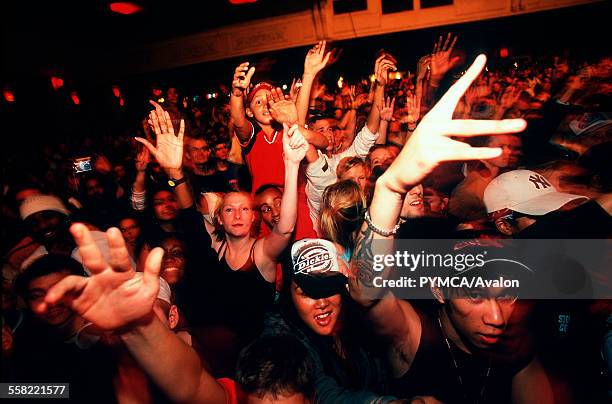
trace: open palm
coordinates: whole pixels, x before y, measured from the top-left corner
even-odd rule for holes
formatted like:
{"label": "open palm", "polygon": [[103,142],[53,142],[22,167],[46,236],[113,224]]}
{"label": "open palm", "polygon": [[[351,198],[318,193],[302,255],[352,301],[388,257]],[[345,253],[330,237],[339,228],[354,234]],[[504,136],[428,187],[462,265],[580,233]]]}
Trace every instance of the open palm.
{"label": "open palm", "polygon": [[163,169],[178,169],[182,166],[183,148],[183,140],[185,128],[184,120],[181,120],[178,136],[176,136],[174,130],[171,119],[167,111],[164,111],[161,106],[153,101],[149,101],[155,106],[155,110],[151,111],[149,116],[149,120],[157,138],[156,147],[151,144],[148,140],[137,137],[135,139],[144,145],[155,157]]}
{"label": "open palm", "polygon": [[522,119],[494,120],[453,120],[452,116],[457,104],[467,89],[484,68],[486,61],[486,55],[479,55],[468,70],[447,92],[441,99],[422,120],[394,162],[385,174],[392,181],[390,185],[402,191],[419,183],[441,162],[459,160],[476,160],[494,158],[501,154],[501,148],[473,147],[466,143],[450,138],[454,136],[462,136],[466,137],[484,135],[490,135],[521,132],[526,126],[526,122]]}
{"label": "open palm", "polygon": [[52,287],[45,298],[45,303],[48,308],[61,302],[103,330],[114,330],[128,325],[150,314],[159,289],[159,273],[163,252],[162,248],[155,248],[148,256],[142,276],[136,273],[129,260],[129,254],[120,231],[116,228],[110,228],[106,233],[110,251],[111,262],[107,263],[104,259],[86,226],[80,223],[76,223],[71,226],[70,230],[78,246],[84,264],[91,272],[91,277],[68,276]]}

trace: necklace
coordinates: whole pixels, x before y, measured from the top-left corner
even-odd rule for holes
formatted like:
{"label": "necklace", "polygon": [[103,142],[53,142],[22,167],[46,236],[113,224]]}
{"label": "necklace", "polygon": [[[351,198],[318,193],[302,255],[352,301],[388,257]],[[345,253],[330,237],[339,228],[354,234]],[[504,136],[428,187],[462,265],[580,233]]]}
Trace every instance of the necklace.
{"label": "necklace", "polygon": [[264,132],[263,136],[264,140],[269,144],[271,145],[272,144],[275,142],[278,132],[279,131],[275,131],[274,135],[271,141],[268,140]]}
{"label": "necklace", "polygon": [[[458,363],[453,352],[449,341],[443,328],[441,322],[440,317],[438,314],[437,321],[443,336],[454,366],[458,380],[463,392],[464,399],[468,402],[468,397],[459,368]],[[474,403],[476,404],[480,403],[484,396],[487,381],[490,374],[491,368],[491,361],[489,358],[489,363],[478,398]]]}

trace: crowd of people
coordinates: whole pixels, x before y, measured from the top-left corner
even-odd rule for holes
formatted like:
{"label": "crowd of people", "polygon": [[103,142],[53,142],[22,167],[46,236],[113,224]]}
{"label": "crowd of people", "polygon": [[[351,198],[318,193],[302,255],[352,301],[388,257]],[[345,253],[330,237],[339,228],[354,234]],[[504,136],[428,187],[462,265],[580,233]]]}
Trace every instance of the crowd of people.
{"label": "crowd of people", "polygon": [[[30,171],[3,181],[3,382],[68,382],[74,402],[323,403],[602,403],[612,398],[612,313],[610,300],[527,300],[507,288],[442,288],[432,285],[430,300],[405,299],[392,293],[370,296],[373,273],[372,245],[375,240],[414,239],[470,240],[456,247],[471,251],[483,247],[501,249],[512,239],[607,239],[611,235],[612,187],[609,154],[612,144],[610,108],[612,58],[583,62],[556,58],[494,68],[483,54],[466,61],[457,53],[458,38],[450,34],[437,37],[431,53],[420,58],[413,75],[397,76],[398,59],[382,50],[361,82],[325,86],[322,73],[337,57],[322,40],[305,54],[302,77],[285,90],[269,82],[252,82],[257,68],[246,61],[228,70],[218,103],[206,109],[190,104],[172,86],[161,96],[150,96],[150,110],[136,136],[122,132],[100,139],[73,139],[45,147],[42,163]],[[500,268],[486,268],[493,277]]]}

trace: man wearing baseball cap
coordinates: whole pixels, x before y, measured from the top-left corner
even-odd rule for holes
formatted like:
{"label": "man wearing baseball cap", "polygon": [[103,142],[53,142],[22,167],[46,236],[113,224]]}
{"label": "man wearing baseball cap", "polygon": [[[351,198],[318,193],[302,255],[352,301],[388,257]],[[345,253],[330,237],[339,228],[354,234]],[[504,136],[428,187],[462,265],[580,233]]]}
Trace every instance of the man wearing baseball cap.
{"label": "man wearing baseball cap", "polygon": [[612,194],[605,194],[592,201],[585,202],[588,198],[584,196],[560,192],[543,176],[536,172],[528,170],[515,170],[502,174],[494,179],[486,188],[484,194],[484,202],[490,218],[495,224],[498,230],[505,235],[521,238],[608,238],[612,227],[610,218]]}

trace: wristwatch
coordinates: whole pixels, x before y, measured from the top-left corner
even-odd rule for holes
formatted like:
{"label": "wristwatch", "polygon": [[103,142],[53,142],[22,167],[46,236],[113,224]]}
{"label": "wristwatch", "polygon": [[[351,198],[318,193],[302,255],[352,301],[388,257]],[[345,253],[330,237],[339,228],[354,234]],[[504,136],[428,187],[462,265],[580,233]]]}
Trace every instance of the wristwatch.
{"label": "wristwatch", "polygon": [[170,177],[167,182],[168,185],[172,188],[176,187],[176,186],[181,184],[185,182],[186,181],[186,177],[183,177],[179,179],[177,179]]}

